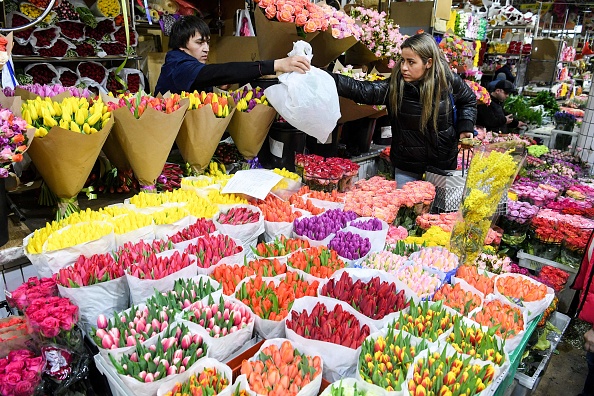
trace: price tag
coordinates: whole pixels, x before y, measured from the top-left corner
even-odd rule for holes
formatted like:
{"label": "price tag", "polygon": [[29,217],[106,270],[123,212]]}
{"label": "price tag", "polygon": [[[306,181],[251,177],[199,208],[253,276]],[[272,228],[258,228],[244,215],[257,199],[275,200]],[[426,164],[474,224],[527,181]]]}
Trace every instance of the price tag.
{"label": "price tag", "polygon": [[271,154],[279,158],[283,158],[283,155],[284,143],[276,140],[269,137],[269,145]]}

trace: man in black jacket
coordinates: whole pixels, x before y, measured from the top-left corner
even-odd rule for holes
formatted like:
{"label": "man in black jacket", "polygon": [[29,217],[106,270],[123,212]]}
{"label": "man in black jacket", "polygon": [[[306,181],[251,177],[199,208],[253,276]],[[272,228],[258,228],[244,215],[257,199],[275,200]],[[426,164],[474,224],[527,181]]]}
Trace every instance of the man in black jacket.
{"label": "man in black jacket", "polygon": [[491,104],[488,106],[482,103],[477,105],[477,119],[476,124],[485,127],[488,131],[500,133],[509,133],[508,128],[524,127],[525,123],[518,121],[511,113],[506,113],[503,106],[505,101],[511,93],[515,93],[515,88],[513,84],[507,80],[503,80],[498,82],[490,93],[491,97]]}

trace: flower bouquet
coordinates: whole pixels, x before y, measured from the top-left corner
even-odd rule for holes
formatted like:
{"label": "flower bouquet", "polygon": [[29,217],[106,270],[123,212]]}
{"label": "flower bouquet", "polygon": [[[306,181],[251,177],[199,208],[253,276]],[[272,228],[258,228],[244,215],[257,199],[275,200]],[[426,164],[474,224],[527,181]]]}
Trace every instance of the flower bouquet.
{"label": "flower bouquet", "polygon": [[276,116],[276,111],[270,105],[263,91],[259,88],[254,89],[246,85],[246,86],[230,93],[237,107],[232,119],[228,126],[228,130],[239,151],[245,158],[250,159],[254,158],[258,153]]}
{"label": "flower bouquet", "polygon": [[159,98],[144,95],[140,93],[122,95],[117,98],[103,97],[114,114],[114,122],[113,137],[103,149],[112,153],[107,155],[110,160],[123,153],[141,185],[141,190],[149,192],[155,192],[156,179],[160,175],[169,153],[181,126],[185,114],[189,104],[188,100],[180,99],[179,95],[175,95]]}
{"label": "flower bouquet", "polygon": [[37,387],[41,380],[41,376],[45,363],[42,356],[37,356],[32,352],[27,349],[18,349],[10,351],[6,357],[0,359],[0,374],[3,379],[0,389],[0,394],[4,396],[12,395],[27,396],[35,394]]}
{"label": "flower bouquet", "polygon": [[52,278],[45,278],[39,279],[35,277],[31,277],[27,281],[11,292],[5,291],[7,304],[12,307],[17,308],[20,312],[24,312],[29,305],[35,300],[40,298],[42,299],[58,295],[58,291],[56,283]]}
{"label": "flower bouquet", "polygon": [[[110,253],[93,255],[89,257],[81,256],[73,265],[62,269],[54,275],[61,296],[69,298],[79,307],[81,323],[87,331],[95,324],[99,315],[122,311],[128,307],[129,301],[129,292],[124,275],[124,268],[117,264]],[[101,304],[96,303],[101,300]]]}
{"label": "flower bouquet", "polygon": [[[113,125],[113,119],[102,101],[98,100],[91,103],[85,98],[70,97],[58,102],[47,98],[43,100],[39,98],[33,101],[29,100],[22,106],[23,117],[28,124],[36,128],[35,137],[29,149],[29,154],[51,191],[59,197],[57,217],[67,216],[78,210],[77,197],[83,186]],[[71,149],[76,146],[76,150]]]}
{"label": "flower bouquet", "polygon": [[[312,61],[313,65],[319,67],[325,66],[334,60],[342,53],[357,42],[357,38],[345,35],[347,28],[343,33],[343,38],[334,38],[333,33],[341,34],[329,27],[332,20],[333,25],[340,24],[339,19],[342,15],[337,18],[333,14],[327,13],[318,5],[305,0],[292,0],[288,1],[270,0],[258,0],[259,9],[255,13],[255,19],[259,51],[262,59],[274,59],[284,57],[292,48],[294,42],[304,39],[311,44],[315,55]],[[349,23],[345,15],[344,24]]]}
{"label": "flower bouquet", "polygon": [[[12,163],[17,163],[23,161],[23,154],[32,142],[34,134],[34,128],[27,128],[27,122],[18,116],[9,108],[5,108],[0,103],[0,179],[8,178],[8,171]],[[17,104],[11,107],[17,107],[16,111],[20,114],[20,110]],[[7,102],[4,100],[0,99],[1,102]]]}
{"label": "flower bouquet", "polygon": [[491,102],[491,98],[489,93],[488,90],[476,82],[468,80],[465,80],[466,83],[471,89],[475,95],[477,99],[477,103],[482,104],[489,106]]}
{"label": "flower bouquet", "polygon": [[506,256],[502,257],[494,254],[481,253],[476,260],[476,264],[480,272],[481,271],[487,271],[496,274],[505,273],[511,271],[511,262],[510,258]]}
{"label": "flower bouquet", "polygon": [[54,297],[50,297],[46,299],[35,299],[24,312],[34,336],[43,344],[55,344],[62,345],[75,350],[79,350],[82,346],[84,349],[82,334],[75,327],[79,318],[79,310],[77,306],[71,303],[68,298]]}
{"label": "flower bouquet", "polygon": [[472,61],[474,55],[472,47],[460,37],[446,33],[439,44],[440,49],[442,50],[448,62],[451,66],[452,70],[456,72],[461,71],[465,71],[467,62]]}
{"label": "flower bouquet", "polygon": [[190,93],[182,92],[181,97],[189,99],[189,107],[175,140],[185,161],[197,172],[202,172],[208,165],[224,132],[234,116],[235,108],[233,101],[229,101],[229,95],[194,91]]}
{"label": "flower bouquet", "polygon": [[168,383],[175,384],[179,374],[191,369],[200,359],[206,356],[208,347],[201,336],[190,331],[185,324],[172,324],[166,328],[156,341],[138,342],[132,353],[127,353],[118,358],[109,353],[109,360],[123,383],[136,394],[155,395],[159,387]]}
{"label": "flower bouquet", "polygon": [[169,384],[160,387],[157,396],[179,396],[202,395],[228,395],[232,394],[224,390],[231,386],[232,378],[232,371],[228,366],[210,358],[200,359],[200,362],[190,370],[188,370],[181,374],[173,387]]}
{"label": "flower bouquet", "polygon": [[346,63],[362,65],[370,63],[384,58],[390,60],[388,67],[394,67],[394,60],[401,52],[400,46],[406,37],[399,32],[399,26],[391,19],[387,18],[387,14],[384,12],[379,13],[375,10],[359,7],[352,9],[351,15],[355,20],[361,24],[362,34],[359,43],[346,52]]}
{"label": "flower bouquet", "polygon": [[500,223],[506,235],[513,236],[520,236],[525,235],[529,227],[531,219],[538,213],[539,207],[529,204],[528,202],[516,201],[508,199],[507,204],[506,214],[500,218]]}
{"label": "flower bouquet", "polygon": [[503,195],[507,190],[515,177],[525,158],[525,150],[510,143],[500,143],[487,146],[483,146],[475,152],[468,172],[459,221],[455,225],[452,232],[450,250],[459,256],[461,264],[472,264],[482,251],[484,242],[492,221],[493,216]]}

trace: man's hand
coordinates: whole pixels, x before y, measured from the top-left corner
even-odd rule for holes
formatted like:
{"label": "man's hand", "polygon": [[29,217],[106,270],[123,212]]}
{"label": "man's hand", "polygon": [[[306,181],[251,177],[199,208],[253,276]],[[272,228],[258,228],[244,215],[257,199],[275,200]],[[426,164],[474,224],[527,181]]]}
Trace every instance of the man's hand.
{"label": "man's hand", "polygon": [[274,71],[283,73],[294,72],[305,73],[310,70],[310,63],[306,57],[300,56],[293,56],[285,58],[281,59],[274,60]]}
{"label": "man's hand", "polygon": [[460,133],[460,139],[473,138],[474,135],[473,132],[464,132]]}
{"label": "man's hand", "polygon": [[506,124],[510,124],[513,120],[513,115],[510,114],[506,116]]}
{"label": "man's hand", "polygon": [[584,345],[584,349],[588,352],[594,352],[594,328],[593,328],[589,330],[589,331],[585,333],[584,338],[585,341]]}
{"label": "man's hand", "polygon": [[527,124],[521,121],[518,122],[518,127],[521,128],[522,128],[527,126]]}

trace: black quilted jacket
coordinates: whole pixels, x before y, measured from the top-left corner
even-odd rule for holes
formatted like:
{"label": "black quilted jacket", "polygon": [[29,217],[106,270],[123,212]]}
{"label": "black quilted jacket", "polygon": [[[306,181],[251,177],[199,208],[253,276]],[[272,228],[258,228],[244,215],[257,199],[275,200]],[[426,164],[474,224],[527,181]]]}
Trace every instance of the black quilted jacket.
{"label": "black quilted jacket", "polygon": [[450,85],[457,110],[457,126],[453,125],[453,109],[446,99],[448,94],[445,94],[439,104],[440,108],[436,134],[432,127],[434,122],[430,121],[427,131],[423,134],[419,129],[421,113],[420,93],[416,84],[405,82],[403,100],[400,111],[396,114],[391,111],[389,89],[389,80],[371,82],[355,80],[349,77],[338,74],[331,74],[335,80],[339,95],[353,100],[358,103],[373,105],[387,105],[392,129],[391,159],[394,166],[404,171],[422,174],[429,165],[445,170],[456,169],[457,159],[459,132],[473,132],[477,113],[475,94],[458,75],[454,75]]}

